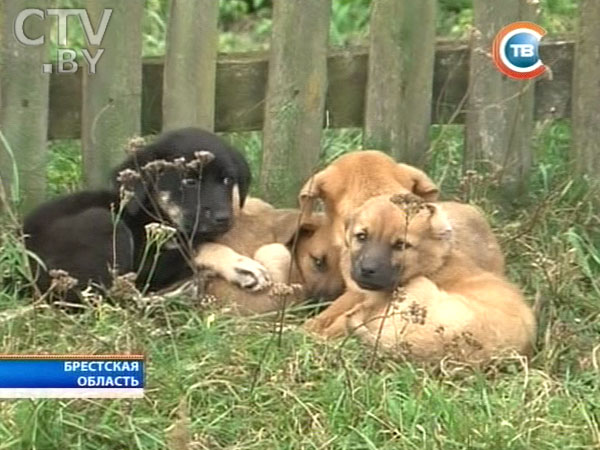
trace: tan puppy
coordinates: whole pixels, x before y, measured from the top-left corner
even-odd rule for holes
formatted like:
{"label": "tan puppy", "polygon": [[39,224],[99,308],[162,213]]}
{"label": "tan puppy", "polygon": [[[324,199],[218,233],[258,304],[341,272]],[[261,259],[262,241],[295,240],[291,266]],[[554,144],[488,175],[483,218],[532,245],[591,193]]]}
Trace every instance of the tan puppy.
{"label": "tan puppy", "polygon": [[366,150],[349,153],[340,157],[323,170],[312,177],[305,183],[299,195],[300,205],[305,217],[309,218],[316,199],[322,199],[325,207],[325,212],[331,221],[335,244],[342,246],[343,240],[344,220],[368,199],[377,195],[390,194],[412,193],[428,201],[436,201],[438,194],[438,188],[426,174],[417,168],[408,165],[395,162],[391,157],[380,151],[372,150]]}
{"label": "tan puppy", "polygon": [[[388,196],[380,196],[367,201],[352,218],[347,227],[345,252],[349,255],[347,269],[361,291],[347,294],[361,297],[362,301],[338,319],[336,326],[346,326],[368,342],[373,343],[378,340],[382,348],[418,360],[436,361],[447,355],[471,362],[482,362],[501,352],[513,350],[525,355],[531,352],[535,334],[535,320],[532,310],[525,302],[518,288],[499,275],[483,269],[453,246],[451,222],[441,206],[431,203],[393,204]],[[403,292],[394,292],[398,285],[405,287]]]}
{"label": "tan puppy", "polygon": [[[367,200],[377,195],[390,194],[412,193],[427,201],[436,200],[438,193],[438,189],[430,178],[420,170],[405,164],[399,164],[382,152],[372,150],[352,153],[342,156],[306,182],[299,197],[303,210],[312,211],[314,202],[318,198],[323,200],[326,213],[332,223],[329,230],[332,234],[329,239],[330,253],[341,252],[343,246],[344,222],[360,206]],[[482,268],[500,274],[504,272],[504,259],[498,243],[482,213],[475,207],[454,202],[440,202],[449,217],[455,230],[453,237],[456,247],[468,255]],[[338,299],[328,308],[305,325],[309,330],[321,333],[341,313],[346,312],[354,306],[353,296],[345,296]],[[327,275],[331,283],[334,277],[341,278],[348,289],[359,290],[347,271],[341,270],[337,273],[332,272]],[[310,214],[306,214],[302,220],[310,220]]]}
{"label": "tan puppy", "polygon": [[[282,309],[284,299],[287,307],[296,304],[308,297],[315,298],[335,298],[342,293],[343,286],[339,270],[339,252],[334,250],[329,244],[330,233],[325,218],[322,214],[315,214],[310,221],[299,226],[299,210],[287,209],[277,209],[259,199],[249,197],[243,210],[238,213],[234,227],[214,243],[203,245],[195,259],[197,266],[214,274],[207,287],[207,293],[224,300],[239,314],[265,313]],[[298,284],[303,288],[286,297],[272,291],[271,283]]]}
{"label": "tan puppy", "polygon": [[[478,208],[470,205],[453,202],[440,202],[436,204],[444,211],[453,230],[451,236],[452,246],[469,258],[476,265],[482,269],[498,275],[504,275],[504,258],[498,242],[485,218]],[[345,333],[344,327],[339,325],[330,329],[331,324],[341,315],[352,309],[361,298],[354,295],[343,295],[338,298],[326,309],[306,323],[305,328],[328,337],[335,337]],[[351,277],[350,266],[350,254],[342,250],[339,255],[340,265],[338,272],[330,271],[328,275],[329,282],[337,278],[343,286],[348,285],[350,291],[358,292],[362,290]],[[329,250],[330,255],[337,247],[332,246]]]}

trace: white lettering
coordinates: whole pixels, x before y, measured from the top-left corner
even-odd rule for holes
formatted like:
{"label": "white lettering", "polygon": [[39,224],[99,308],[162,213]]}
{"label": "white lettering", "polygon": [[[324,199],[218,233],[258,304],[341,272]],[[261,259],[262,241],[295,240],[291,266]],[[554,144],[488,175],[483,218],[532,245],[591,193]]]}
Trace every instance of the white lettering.
{"label": "white lettering", "polygon": [[[78,70],[78,65],[76,61],[76,52],[71,49],[58,49],[58,60],[57,64],[59,73],[74,73]],[[69,64],[68,68],[64,67]]]}
{"label": "white lettering", "polygon": [[82,12],[79,13],[80,21],[84,29],[86,38],[89,44],[94,46],[100,45],[102,41],[110,19],[113,11],[112,9],[104,9],[102,15],[98,28],[98,31],[94,31],[90,21],[89,16],[85,10],[77,10]]}
{"label": "white lettering", "polygon": [[43,21],[44,17],[44,13],[43,10],[32,8],[28,8],[30,9],[25,9],[18,14],[15,20],[14,27],[14,33],[16,38],[21,44],[31,46],[36,46],[43,45],[45,39],[43,35],[37,38],[31,39],[25,35],[24,28],[24,23],[26,19],[33,15],[40,17]]}
{"label": "white lettering", "polygon": [[513,56],[516,57],[530,57],[534,56],[535,52],[534,51],[534,46],[530,44],[511,44],[510,46],[513,50]]}

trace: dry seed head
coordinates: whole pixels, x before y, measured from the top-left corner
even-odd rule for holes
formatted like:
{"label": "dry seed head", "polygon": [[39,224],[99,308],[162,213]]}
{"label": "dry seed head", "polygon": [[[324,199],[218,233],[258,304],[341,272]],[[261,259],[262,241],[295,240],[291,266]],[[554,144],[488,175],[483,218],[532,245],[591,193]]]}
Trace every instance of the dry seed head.
{"label": "dry seed head", "polygon": [[395,205],[402,209],[406,214],[407,218],[412,217],[425,208],[425,201],[421,198],[411,193],[404,193],[402,194],[396,194],[390,197],[390,201]]}
{"label": "dry seed head", "polygon": [[212,152],[204,150],[202,150],[194,152],[194,156],[196,160],[201,161],[199,162],[203,165],[209,164],[212,161],[214,160],[215,156]]}
{"label": "dry seed head", "polygon": [[108,295],[112,298],[116,299],[133,300],[142,297],[135,284],[136,274],[134,273],[128,273],[121,275],[117,275],[113,272],[113,282],[111,287],[108,292]]}
{"label": "dry seed head", "polygon": [[298,294],[302,291],[302,285],[298,284],[274,283],[270,286],[269,296],[274,297],[285,297],[292,296]]}
{"label": "dry seed head", "polygon": [[133,191],[129,189],[122,185],[119,189],[120,204],[123,205],[127,204],[135,195]]}
{"label": "dry seed head", "polygon": [[184,171],[186,168],[186,161],[184,157],[178,157],[180,158],[175,158],[173,161],[173,163],[175,167],[178,171]]}
{"label": "dry seed head", "polygon": [[209,294],[204,294],[199,297],[199,305],[204,308],[204,307],[208,307],[218,303],[218,299],[216,296]]}
{"label": "dry seed head", "polygon": [[404,286],[397,286],[392,293],[392,301],[400,303],[407,299],[407,292]]}
{"label": "dry seed head", "polygon": [[128,141],[125,148],[125,152],[128,154],[133,154],[146,145],[146,141],[143,137],[139,136],[135,136]]}
{"label": "dry seed head", "polygon": [[427,308],[424,306],[422,306],[415,302],[412,302],[407,309],[401,312],[401,316],[410,323],[424,325],[427,313]]}
{"label": "dry seed head", "polygon": [[50,289],[60,293],[64,293],[75,287],[78,283],[78,280],[71,276],[66,271],[59,269],[51,269],[48,273],[52,280]]}
{"label": "dry seed head", "polygon": [[176,167],[173,162],[169,162],[163,159],[157,159],[147,163],[141,168],[142,172],[147,173],[153,174],[153,173],[157,174],[163,171],[168,168]]}
{"label": "dry seed head", "polygon": [[173,227],[160,223],[156,222],[152,222],[145,225],[145,230],[148,241],[165,241],[171,238],[175,235],[177,230]]}
{"label": "dry seed head", "polygon": [[463,331],[462,333],[462,337],[465,343],[469,346],[477,350],[482,350],[483,346],[479,341],[474,338],[471,332],[467,331]]}
{"label": "dry seed head", "polygon": [[130,169],[124,169],[118,173],[116,180],[120,185],[127,188],[131,188],[137,181],[141,179],[141,175],[137,171]]}

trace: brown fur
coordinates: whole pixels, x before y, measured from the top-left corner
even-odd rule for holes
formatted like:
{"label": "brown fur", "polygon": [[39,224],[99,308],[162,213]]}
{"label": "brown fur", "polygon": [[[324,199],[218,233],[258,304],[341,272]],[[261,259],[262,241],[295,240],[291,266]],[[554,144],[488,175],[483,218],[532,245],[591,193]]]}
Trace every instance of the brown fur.
{"label": "brown fur", "polygon": [[[296,304],[308,297],[321,297],[336,298],[343,289],[340,276],[329,277],[328,273],[339,273],[339,253],[332,250],[328,244],[330,233],[326,226],[327,222],[322,214],[316,214],[301,226],[296,240],[300,211],[291,209],[277,209],[257,198],[248,198],[243,210],[239,211],[233,228],[214,243],[202,247],[196,258],[196,264],[218,275],[209,281],[207,292],[221,299],[228,299],[228,304],[239,314],[265,313],[281,309],[283,305],[281,296],[271,295],[268,286],[269,282],[301,285],[304,289],[285,299],[287,307]],[[241,287],[248,277],[247,272],[259,272],[263,275],[252,291]]]}
{"label": "brown fur", "polygon": [[437,199],[438,189],[431,179],[422,171],[412,166],[395,162],[391,157],[380,151],[374,150],[366,150],[351,153],[341,156],[326,168],[309,179],[302,188],[299,197],[300,205],[305,217],[309,218],[313,210],[314,202],[317,198],[322,199],[325,206],[325,212],[332,222],[335,242],[341,246],[343,233],[344,220],[358,207],[368,199],[376,195],[389,194],[413,193],[429,202]]}
{"label": "brown fur", "polygon": [[[411,193],[429,201],[437,199],[438,190],[432,180],[420,170],[405,164],[399,164],[381,151],[361,151],[342,156],[325,169],[317,174],[304,185],[300,195],[300,202],[306,210],[311,211],[315,198],[321,198],[325,205],[325,210],[331,224],[322,227],[320,242],[329,246],[328,252],[333,255],[342,253],[344,230],[344,222],[367,200],[377,195]],[[454,202],[440,202],[454,228],[455,246],[469,256],[482,268],[500,274],[504,272],[504,259],[498,243],[482,213],[475,207]],[[307,323],[307,328],[319,333],[338,317],[339,311],[351,309],[354,305],[351,295],[338,299],[327,309]],[[353,281],[347,268],[349,263],[342,258],[339,271],[331,270],[327,275],[329,284],[346,285],[355,290],[359,289]],[[310,214],[303,216],[303,220],[310,220]],[[330,237],[325,236],[326,231],[331,233]]]}
{"label": "brown fur", "polygon": [[[417,360],[436,361],[447,355],[471,362],[482,362],[501,352],[513,350],[525,355],[530,354],[535,334],[535,320],[532,310],[525,302],[518,288],[506,280],[503,276],[481,268],[462,252],[454,247],[450,222],[444,210],[435,204],[427,204],[417,212],[407,217],[406,209],[392,204],[387,195],[368,200],[357,212],[347,230],[346,251],[354,263],[362,245],[370,242],[392,246],[401,239],[410,246],[392,251],[391,261],[396,270],[398,282],[405,287],[401,296],[385,290],[348,292],[346,297],[353,297],[354,307],[339,317],[324,334],[338,335],[342,326],[356,333],[363,339],[372,344],[378,341],[382,349]],[[366,240],[360,241],[364,236],[360,233],[366,233]]]}

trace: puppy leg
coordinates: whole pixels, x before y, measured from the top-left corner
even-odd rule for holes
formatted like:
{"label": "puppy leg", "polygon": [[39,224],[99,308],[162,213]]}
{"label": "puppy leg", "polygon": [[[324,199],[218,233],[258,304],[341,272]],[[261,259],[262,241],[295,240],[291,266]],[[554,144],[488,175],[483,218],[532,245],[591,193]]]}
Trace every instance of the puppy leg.
{"label": "puppy leg", "polygon": [[252,259],[238,253],[229,247],[222,244],[212,243],[206,243],[201,245],[199,250],[194,260],[195,263],[200,269],[209,270],[226,280],[243,288],[254,292],[262,290],[269,286],[271,282],[269,273],[263,265]]}
{"label": "puppy leg", "polygon": [[290,251],[282,244],[275,243],[261,246],[254,254],[254,260],[262,264],[267,270],[271,277],[271,280],[276,283],[289,283],[288,277],[292,260]]}
{"label": "puppy leg", "polygon": [[304,326],[307,330],[321,335],[328,338],[343,336],[346,332],[346,314],[358,305],[365,299],[362,293],[351,291],[346,291],[343,295],[339,297],[325,310],[313,318],[307,321]]}

